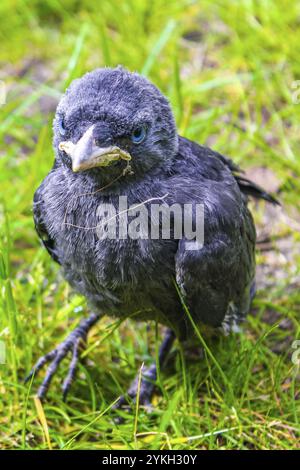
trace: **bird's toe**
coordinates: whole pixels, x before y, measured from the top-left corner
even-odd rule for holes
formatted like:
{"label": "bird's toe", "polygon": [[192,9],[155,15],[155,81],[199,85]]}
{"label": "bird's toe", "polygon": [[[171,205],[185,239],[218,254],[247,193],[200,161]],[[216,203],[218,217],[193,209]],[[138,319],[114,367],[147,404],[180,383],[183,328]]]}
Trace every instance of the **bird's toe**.
{"label": "bird's toe", "polygon": [[77,339],[73,346],[72,357],[70,364],[68,373],[64,380],[62,385],[63,399],[65,401],[67,397],[67,395],[73,382],[75,378],[77,366],[79,360],[80,348],[80,339]]}
{"label": "bird's toe", "polygon": [[55,348],[54,350],[39,358],[35,365],[32,368],[29,374],[25,377],[24,382],[26,383],[31,380],[31,378],[35,375],[41,370],[44,365],[48,363],[54,359],[57,353],[57,351]]}

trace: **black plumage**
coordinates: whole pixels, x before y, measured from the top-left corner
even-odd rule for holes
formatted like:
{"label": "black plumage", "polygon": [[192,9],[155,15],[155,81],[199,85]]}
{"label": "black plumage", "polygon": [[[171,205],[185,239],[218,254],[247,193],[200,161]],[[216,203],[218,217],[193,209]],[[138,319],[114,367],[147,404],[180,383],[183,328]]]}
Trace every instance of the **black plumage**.
{"label": "black plumage", "polygon": [[[55,164],[34,195],[34,218],[37,231],[51,257],[61,265],[65,277],[73,287],[87,298],[93,312],[64,342],[38,362],[31,373],[38,370],[47,362],[52,361],[39,392],[40,398],[45,395],[56,368],[68,351],[72,351],[73,357],[69,373],[63,385],[65,395],[74,377],[80,339],[85,339],[89,329],[103,315],[122,317],[134,314],[133,320],[156,320],[168,326],[182,340],[192,335],[193,328],[182,307],[182,300],[187,304],[195,324],[221,328],[226,332],[237,329],[247,314],[255,291],[255,228],[247,203],[248,195],[276,203],[275,199],[242,175],[238,166],[220,154],[178,135],[172,113],[167,100],[156,87],[144,78],[119,67],[115,69],[98,69],[73,82],[58,106],[54,122]],[[162,198],[168,205],[179,204],[204,205],[204,245],[202,249],[186,250],[187,238],[177,239],[99,239],[95,229],[99,223],[97,208],[103,203],[117,206],[119,195],[128,197],[128,206]],[[149,401],[152,389],[149,380],[157,378],[154,364],[146,371],[142,389],[141,402]],[[174,334],[169,331],[160,353],[161,365],[171,345]],[[134,383],[129,394],[135,396]],[[175,279],[180,292],[179,296],[174,283]]]}

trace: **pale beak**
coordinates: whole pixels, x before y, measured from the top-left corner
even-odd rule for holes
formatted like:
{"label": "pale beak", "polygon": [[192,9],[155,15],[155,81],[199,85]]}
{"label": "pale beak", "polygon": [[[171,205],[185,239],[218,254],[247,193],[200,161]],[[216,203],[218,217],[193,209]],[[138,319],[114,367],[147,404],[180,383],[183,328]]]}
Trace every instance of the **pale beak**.
{"label": "pale beak", "polygon": [[116,146],[110,146],[102,148],[97,146],[93,137],[93,130],[94,126],[91,126],[83,135],[79,141],[75,144],[70,141],[60,142],[59,149],[64,151],[72,158],[72,168],[73,172],[78,172],[97,167],[105,167],[118,160],[124,160],[128,161],[131,160],[131,155],[124,150]]}

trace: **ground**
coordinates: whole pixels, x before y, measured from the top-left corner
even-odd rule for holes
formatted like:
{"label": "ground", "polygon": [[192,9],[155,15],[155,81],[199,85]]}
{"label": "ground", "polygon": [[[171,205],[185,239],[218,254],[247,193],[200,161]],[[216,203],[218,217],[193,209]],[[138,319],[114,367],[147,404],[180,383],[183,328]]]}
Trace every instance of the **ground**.
{"label": "ground", "polygon": [[[300,97],[300,67],[298,58],[300,5],[296,0],[280,1],[188,1],[104,0],[100,2],[50,1],[2,0],[0,7],[0,79],[7,92],[6,103],[0,107],[0,234],[0,345],[6,348],[6,362],[0,365],[0,447],[7,449],[42,449],[47,448],[88,449],[294,449],[299,447],[299,358],[294,341],[299,338],[300,286],[300,181],[299,139]],[[23,378],[39,355],[50,350],[65,337],[86,311],[84,299],[72,293],[60,276],[58,268],[39,244],[32,222],[32,197],[35,189],[49,170],[53,161],[51,120],[60,95],[72,79],[97,66],[122,64],[147,76],[169,97],[181,134],[230,156],[256,180],[278,195],[282,208],[273,208],[261,203],[252,205],[258,229],[258,292],[242,334],[207,341],[204,355],[199,345],[183,355],[183,347],[176,343],[169,358],[167,370],[160,374],[151,414],[134,406],[119,425],[114,419],[113,403],[124,391],[143,363],[148,364],[157,351],[161,330],[154,325],[136,324],[128,320],[121,325],[109,319],[102,320],[90,333],[87,353],[67,402],[62,401],[60,386],[68,365],[63,363],[42,408],[33,400],[37,384],[24,385]]]}

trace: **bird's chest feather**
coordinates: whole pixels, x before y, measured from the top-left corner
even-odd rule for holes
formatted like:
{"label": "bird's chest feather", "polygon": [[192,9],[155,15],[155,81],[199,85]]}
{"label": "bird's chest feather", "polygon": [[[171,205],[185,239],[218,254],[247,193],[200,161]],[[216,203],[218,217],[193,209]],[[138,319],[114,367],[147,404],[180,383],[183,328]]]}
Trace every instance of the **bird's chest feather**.
{"label": "bird's chest feather", "polygon": [[[138,222],[137,217],[130,216],[128,208],[137,202],[132,200],[127,201],[127,209],[120,205],[120,197],[106,197],[88,190],[80,192],[74,187],[69,187],[61,181],[56,181],[56,185],[48,185],[47,199],[51,198],[51,204],[45,205],[47,224],[51,234],[56,242],[60,260],[70,282],[76,279],[96,289],[101,287],[116,290],[136,286],[143,286],[157,282],[166,275],[170,277],[174,271],[174,255],[176,251],[177,243],[171,240],[152,240],[148,233],[141,233],[146,226],[142,219]],[[145,201],[151,195],[146,192],[139,197]]]}

